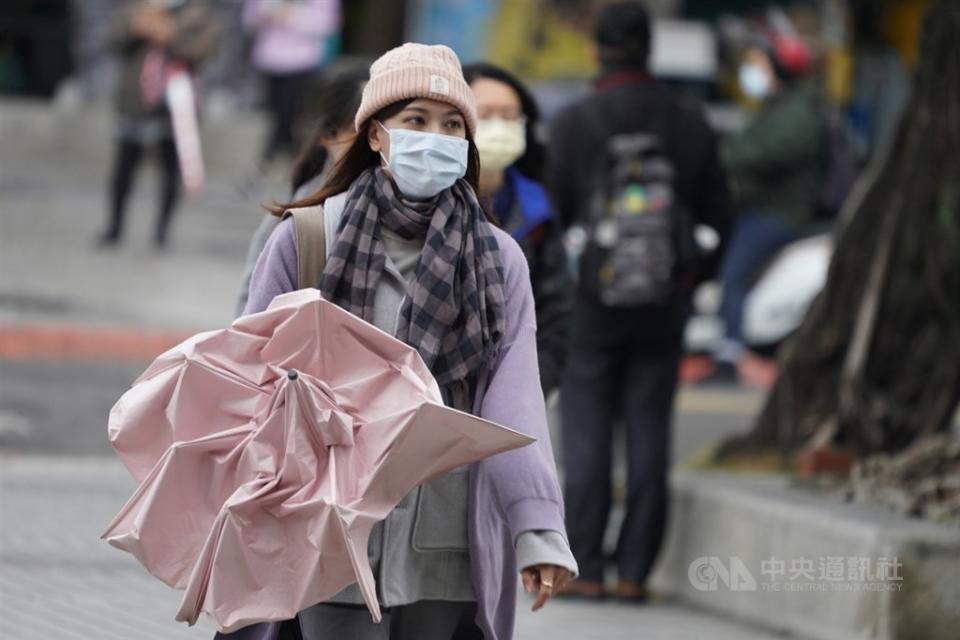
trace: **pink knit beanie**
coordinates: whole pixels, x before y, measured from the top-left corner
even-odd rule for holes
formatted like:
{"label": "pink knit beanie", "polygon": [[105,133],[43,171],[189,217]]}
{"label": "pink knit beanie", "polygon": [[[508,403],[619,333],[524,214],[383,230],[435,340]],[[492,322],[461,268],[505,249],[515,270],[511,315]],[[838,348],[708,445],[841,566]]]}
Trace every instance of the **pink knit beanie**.
{"label": "pink knit beanie", "polygon": [[383,108],[400,101],[415,98],[425,98],[448,103],[458,108],[464,117],[467,129],[472,137],[475,133],[477,117],[474,96],[463,76],[460,63],[455,53],[447,46],[407,43],[385,53],[370,66],[370,78],[363,90],[361,103],[355,117],[355,126],[358,131],[367,120]]}

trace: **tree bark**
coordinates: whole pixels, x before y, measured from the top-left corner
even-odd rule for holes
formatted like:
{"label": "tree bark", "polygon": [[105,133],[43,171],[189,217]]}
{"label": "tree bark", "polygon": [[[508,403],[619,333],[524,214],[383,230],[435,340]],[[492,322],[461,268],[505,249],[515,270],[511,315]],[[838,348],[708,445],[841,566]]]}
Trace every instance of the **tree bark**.
{"label": "tree bark", "polygon": [[960,40],[960,1],[931,0],[924,21],[918,66],[914,74],[912,95],[894,140],[862,177],[841,214],[841,227],[825,287],[812,305],[801,327],[781,349],[779,378],[750,434],[724,442],[719,457],[750,449],[776,447],[787,453],[813,440],[838,443],[860,453],[901,450],[919,436],[947,429],[960,397]]}

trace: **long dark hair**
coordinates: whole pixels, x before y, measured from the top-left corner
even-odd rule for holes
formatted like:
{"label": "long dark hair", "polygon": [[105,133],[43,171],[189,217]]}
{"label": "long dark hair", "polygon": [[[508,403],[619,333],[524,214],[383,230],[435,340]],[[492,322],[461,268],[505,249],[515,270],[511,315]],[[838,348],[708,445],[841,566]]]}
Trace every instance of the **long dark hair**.
{"label": "long dark hair", "polygon": [[[318,192],[297,201],[286,203],[273,203],[265,208],[274,215],[281,216],[288,209],[321,205],[328,198],[348,190],[351,185],[364,171],[381,163],[380,155],[370,148],[367,133],[370,123],[375,120],[382,122],[393,117],[405,109],[415,99],[409,99],[394,103],[380,110],[359,127],[357,136],[345,154],[335,166],[332,175]],[[479,193],[479,154],[469,130],[466,137],[469,144],[467,169],[464,178],[473,189],[475,193]],[[481,207],[487,220],[492,220],[488,212]]]}
{"label": "long dark hair", "polygon": [[335,137],[338,132],[352,124],[361,101],[362,89],[369,76],[368,66],[358,66],[337,72],[322,82],[315,104],[316,108],[312,118],[316,121],[314,133],[303,147],[294,163],[291,179],[292,193],[321,173],[327,163],[329,152],[321,142]]}
{"label": "long dark hair", "polygon": [[478,62],[466,65],[463,69],[464,76],[467,82],[472,85],[476,80],[484,78],[501,82],[511,87],[518,97],[521,105],[522,112],[526,119],[526,150],[523,156],[512,165],[527,177],[538,182],[543,182],[546,165],[546,149],[537,136],[538,124],[540,120],[540,112],[534,96],[519,79],[504,69],[486,62]]}

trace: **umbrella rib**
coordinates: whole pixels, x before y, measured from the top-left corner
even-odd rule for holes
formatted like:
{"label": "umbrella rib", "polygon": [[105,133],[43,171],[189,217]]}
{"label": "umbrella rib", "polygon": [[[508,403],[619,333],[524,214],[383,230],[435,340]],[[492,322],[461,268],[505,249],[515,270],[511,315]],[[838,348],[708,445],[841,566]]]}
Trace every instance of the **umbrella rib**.
{"label": "umbrella rib", "polygon": [[185,356],[185,360],[195,364],[213,373],[226,377],[251,390],[265,395],[269,394],[263,388],[249,381],[227,369],[218,369],[197,358],[190,356]]}

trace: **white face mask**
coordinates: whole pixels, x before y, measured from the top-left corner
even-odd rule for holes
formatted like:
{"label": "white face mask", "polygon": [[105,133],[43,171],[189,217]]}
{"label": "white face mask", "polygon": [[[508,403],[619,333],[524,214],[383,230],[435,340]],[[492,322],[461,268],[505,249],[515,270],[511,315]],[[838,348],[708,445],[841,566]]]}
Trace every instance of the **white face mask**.
{"label": "white face mask", "polygon": [[526,125],[522,120],[516,121],[506,120],[499,118],[490,118],[478,121],[475,142],[479,150],[481,171],[486,172],[502,171],[518,160],[526,150]]}
{"label": "white face mask", "polygon": [[772,82],[769,74],[762,68],[755,64],[743,64],[739,70],[739,85],[744,94],[748,97],[755,100],[761,100],[767,97],[770,93],[772,89]]}
{"label": "white face mask", "polygon": [[389,135],[390,145],[390,158],[386,158],[381,153],[393,178],[402,194],[408,198],[424,200],[429,199],[451,186],[466,174],[469,144],[466,139],[445,135],[402,129],[387,129],[382,123],[376,122]]}

